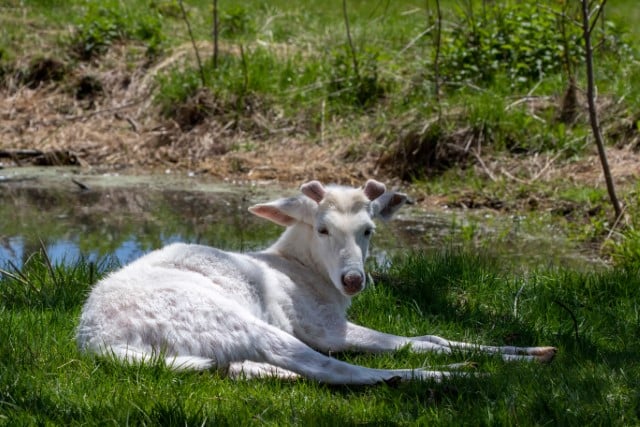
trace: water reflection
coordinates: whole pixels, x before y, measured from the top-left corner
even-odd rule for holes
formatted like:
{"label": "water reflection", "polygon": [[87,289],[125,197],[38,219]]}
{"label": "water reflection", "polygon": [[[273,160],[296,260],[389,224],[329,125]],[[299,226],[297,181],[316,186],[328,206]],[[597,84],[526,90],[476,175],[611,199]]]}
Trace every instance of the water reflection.
{"label": "water reflection", "polygon": [[278,228],[252,217],[247,211],[249,190],[235,194],[227,191],[215,192],[187,192],[183,190],[157,189],[151,187],[103,188],[90,191],[82,191],[71,188],[45,188],[22,185],[1,185],[3,202],[0,206],[0,265],[13,264],[19,268],[31,254],[45,246],[53,263],[72,262],[82,255],[94,260],[106,256],[112,257],[119,263],[124,264],[155,248],[174,241],[196,242],[236,250],[255,249],[276,238],[279,232]]}
{"label": "water reflection", "polygon": [[[82,190],[67,177],[53,185],[49,180],[0,180],[0,267],[10,264],[20,268],[29,256],[45,247],[53,263],[72,263],[82,256],[95,260],[108,258],[120,264],[125,264],[154,249],[175,241],[200,243],[231,250],[251,250],[264,247],[277,238],[283,229],[249,213],[247,209],[251,204],[294,192],[263,187],[207,185],[193,181],[181,184],[174,179],[169,186],[152,178],[142,182],[119,182],[117,186],[92,185],[90,191]],[[548,224],[543,227],[538,223],[526,225],[519,217],[474,218],[466,213],[429,213],[415,207],[402,211],[393,222],[380,225],[372,245],[372,258],[382,265],[389,262],[389,254],[410,248],[424,250],[461,246],[469,246],[507,258],[512,264],[584,266],[593,260],[593,254],[585,253]],[[96,181],[100,183],[115,181],[107,177]]]}

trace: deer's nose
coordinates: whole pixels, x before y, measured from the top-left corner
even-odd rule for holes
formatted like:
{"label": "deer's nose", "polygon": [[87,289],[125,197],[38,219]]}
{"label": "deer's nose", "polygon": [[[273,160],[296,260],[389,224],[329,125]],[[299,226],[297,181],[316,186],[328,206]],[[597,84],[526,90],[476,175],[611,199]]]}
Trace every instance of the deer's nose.
{"label": "deer's nose", "polygon": [[354,295],[359,292],[364,288],[364,276],[361,272],[357,271],[350,271],[343,274],[341,278],[342,282],[345,292],[349,295]]}

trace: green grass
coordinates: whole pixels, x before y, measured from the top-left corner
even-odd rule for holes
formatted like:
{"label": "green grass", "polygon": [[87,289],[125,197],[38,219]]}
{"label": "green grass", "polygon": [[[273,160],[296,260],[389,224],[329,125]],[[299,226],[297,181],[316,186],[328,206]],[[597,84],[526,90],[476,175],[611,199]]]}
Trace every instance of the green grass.
{"label": "green grass", "polygon": [[453,251],[427,254],[410,253],[396,259],[389,271],[376,271],[377,283],[356,299],[349,316],[356,322],[393,333],[412,335],[432,333],[458,339],[497,344],[555,345],[560,349],[556,360],[548,365],[521,363],[509,364],[477,354],[421,355],[402,350],[392,355],[343,354],[336,357],[373,367],[399,367],[446,364],[468,360],[479,362],[479,371],[490,375],[449,380],[441,384],[421,382],[370,387],[330,387],[309,381],[285,382],[274,380],[232,381],[213,373],[174,373],[159,365],[146,366],[126,365],[78,354],[73,337],[81,305],[90,284],[113,267],[79,262],[70,266],[49,266],[43,254],[33,257],[19,272],[11,270],[0,277],[0,424],[19,425],[139,424],[144,425],[349,425],[361,424],[486,425],[634,425],[640,423],[640,367],[636,362],[640,344],[640,276],[637,270],[619,269],[580,273],[569,270],[537,270],[522,274],[508,271],[494,259]]}

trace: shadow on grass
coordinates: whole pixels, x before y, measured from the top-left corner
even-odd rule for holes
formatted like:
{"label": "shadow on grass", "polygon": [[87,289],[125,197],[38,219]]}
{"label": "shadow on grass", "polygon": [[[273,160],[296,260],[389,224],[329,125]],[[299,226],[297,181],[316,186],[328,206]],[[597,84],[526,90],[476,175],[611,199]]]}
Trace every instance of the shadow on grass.
{"label": "shadow on grass", "polygon": [[[397,259],[388,271],[378,274],[378,281],[382,282],[399,304],[413,304],[426,316],[434,317],[439,322],[477,332],[481,336],[487,336],[495,342],[483,344],[528,346],[537,345],[555,345],[563,351],[576,354],[582,359],[601,361],[621,366],[640,351],[640,321],[637,303],[640,299],[640,272],[622,269],[613,269],[596,272],[577,272],[572,270],[536,271],[529,273],[526,279],[526,287],[514,290],[513,279],[497,259],[484,255],[447,250],[433,253],[416,253]],[[523,307],[518,318],[513,316],[512,307],[517,293]]]}
{"label": "shadow on grass", "polygon": [[[414,304],[424,314],[435,318],[440,322],[452,324],[459,328],[482,331],[483,336],[489,329],[505,345],[529,345],[536,340],[538,335],[533,327],[495,306],[495,302],[505,290],[500,276],[502,269],[497,265],[498,260],[483,256],[451,250],[441,252],[409,254],[396,260],[388,272],[384,273],[381,280],[398,302]],[[511,289],[505,292],[513,293]],[[432,332],[425,331],[425,335]]]}

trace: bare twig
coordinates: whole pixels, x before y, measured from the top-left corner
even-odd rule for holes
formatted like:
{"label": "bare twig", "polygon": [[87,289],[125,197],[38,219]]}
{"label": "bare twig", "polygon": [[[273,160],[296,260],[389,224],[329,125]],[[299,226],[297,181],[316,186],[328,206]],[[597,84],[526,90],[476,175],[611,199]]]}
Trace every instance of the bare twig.
{"label": "bare twig", "polygon": [[83,191],[90,191],[90,187],[78,180],[74,178],[71,178],[71,181],[75,184]]}
{"label": "bare twig", "polygon": [[[616,219],[622,215],[622,211],[621,206],[616,194],[613,180],[607,159],[606,154],[603,137],[600,128],[595,101],[595,83],[593,65],[593,52],[591,43],[591,39],[588,0],[581,0],[582,4],[582,15],[583,35],[585,43],[585,57],[587,72],[587,97],[590,122],[597,147],[609,196],[615,212]],[[607,0],[602,0],[602,5]]]}
{"label": "bare twig", "polygon": [[601,7],[601,16],[600,20],[601,24],[601,39],[599,45],[600,43],[600,49],[603,49],[605,45],[606,41],[606,23],[604,1]]}
{"label": "bare twig", "polygon": [[240,44],[240,54],[243,73],[243,86],[242,90],[243,96],[248,92],[249,82],[248,66],[245,53],[244,48],[242,44]]}
{"label": "bare twig", "polygon": [[[581,28],[581,24],[580,20],[571,18],[571,17],[565,14],[563,5],[563,12],[558,12],[552,7],[538,3],[538,7],[539,7],[545,10],[551,14],[556,16],[564,20],[561,23],[563,26],[565,22],[569,23],[578,28]],[[570,5],[570,2],[566,2],[565,5],[568,6]]]}
{"label": "bare twig", "polygon": [[218,9],[218,0],[213,0],[213,69],[217,69],[218,64],[219,46],[218,42],[219,32]]}
{"label": "bare twig", "polygon": [[438,111],[439,117],[441,112],[440,103],[440,72],[439,65],[441,45],[442,14],[439,0],[435,0],[436,6],[436,10],[437,18],[436,22],[435,45],[434,72],[436,101],[438,106]]}
{"label": "bare twig", "polygon": [[519,178],[515,176],[505,169],[504,168],[500,168],[500,172],[505,176],[511,180],[517,182],[521,184],[528,184],[530,183],[526,180]]}
{"label": "bare twig", "polygon": [[537,89],[541,83],[541,81],[538,81],[528,93],[523,97],[518,99],[512,103],[505,107],[505,111],[507,111],[516,106],[533,100],[540,99],[546,99],[550,97],[540,96],[534,96],[533,94]]}
{"label": "bare twig", "polygon": [[504,111],[508,111],[522,104],[525,104],[534,101],[547,101],[553,97],[547,96],[531,96],[527,95],[523,97],[516,100],[508,105],[504,108]]}
{"label": "bare twig", "polygon": [[[601,252],[602,251],[605,245],[612,237],[619,224],[623,218],[623,215],[621,215],[616,218],[616,220],[611,227],[606,237],[603,241],[600,247]],[[623,206],[623,214],[624,212],[626,208],[627,207]]]}
{"label": "bare twig", "polygon": [[183,2],[183,0],[178,1],[180,7],[183,19],[185,21],[188,31],[189,35],[196,57],[199,69],[201,80],[202,86],[206,86],[206,82],[204,70],[200,56],[199,52],[191,27]]}
{"label": "bare twig", "polygon": [[91,118],[95,116],[112,113],[131,108],[142,103],[146,100],[147,96],[143,97],[145,98],[134,101],[118,106],[94,111],[90,113],[70,116],[66,116],[61,118],[57,118],[50,120],[45,120],[35,121],[30,124],[33,126],[44,126],[51,125],[64,122],[71,122],[80,121]]}
{"label": "bare twig", "polygon": [[[606,4],[607,0],[601,0],[601,1],[600,5],[596,8],[595,13],[595,14],[591,19],[592,21],[588,31],[590,35],[591,34],[596,25],[598,20],[599,20],[601,14],[603,14],[605,4]],[[604,23],[604,19],[603,17],[603,21]]]}
{"label": "bare twig", "polygon": [[495,176],[489,169],[486,165],[481,157],[476,151],[477,150],[469,150],[469,153],[471,153],[490,179],[495,182],[497,181],[496,177]]}
{"label": "bare twig", "polygon": [[236,114],[239,116],[242,112],[245,106],[245,97],[248,92],[249,82],[248,67],[244,47],[241,43],[239,46],[241,63],[243,75],[243,85],[239,95],[236,102]]}
{"label": "bare twig", "polygon": [[343,0],[342,5],[343,3],[343,14],[345,23],[346,33],[351,55],[352,55],[352,59],[354,71],[355,76],[358,81],[360,80],[359,67],[356,51],[352,40],[349,23],[349,17],[348,19],[346,0]]}
{"label": "bare twig", "polygon": [[140,126],[139,125],[134,119],[130,117],[126,117],[125,120],[128,122],[132,129],[135,133],[139,133]]}
{"label": "bare twig", "polygon": [[563,3],[563,8],[559,18],[560,29],[562,34],[563,52],[563,66],[569,80],[574,79],[575,71],[570,55],[569,42],[566,26],[567,22],[571,22],[570,18],[569,13],[570,2]]}
{"label": "bare twig", "polygon": [[545,166],[538,171],[529,181],[529,183],[533,183],[534,182],[542,176],[546,171],[566,150],[566,148],[561,150],[557,153],[550,159],[546,162]]}
{"label": "bare twig", "polygon": [[320,136],[321,144],[324,145],[325,139],[325,109],[326,111],[325,99],[323,99],[321,103],[321,115],[320,132]]}
{"label": "bare twig", "polygon": [[67,150],[54,150],[44,151],[32,149],[19,149],[17,150],[0,150],[0,158],[10,158],[17,166],[21,166],[23,160],[28,160],[35,164],[43,166],[60,165],[77,165],[79,162],[79,158],[74,152]]}
{"label": "bare twig", "polygon": [[432,25],[420,33],[407,43],[408,44],[398,52],[398,55],[400,55],[407,51],[409,49],[417,42],[432,30],[435,26],[436,25]]}
{"label": "bare twig", "polygon": [[40,150],[30,149],[18,149],[16,150],[0,150],[0,158],[9,158],[18,160],[26,158],[41,156],[46,153]]}
{"label": "bare twig", "polygon": [[544,166],[536,173],[531,178],[527,179],[522,179],[515,176],[505,169],[500,167],[500,172],[505,176],[513,181],[523,184],[530,185],[539,179],[548,169],[567,149],[562,149],[552,157],[547,159]]}

